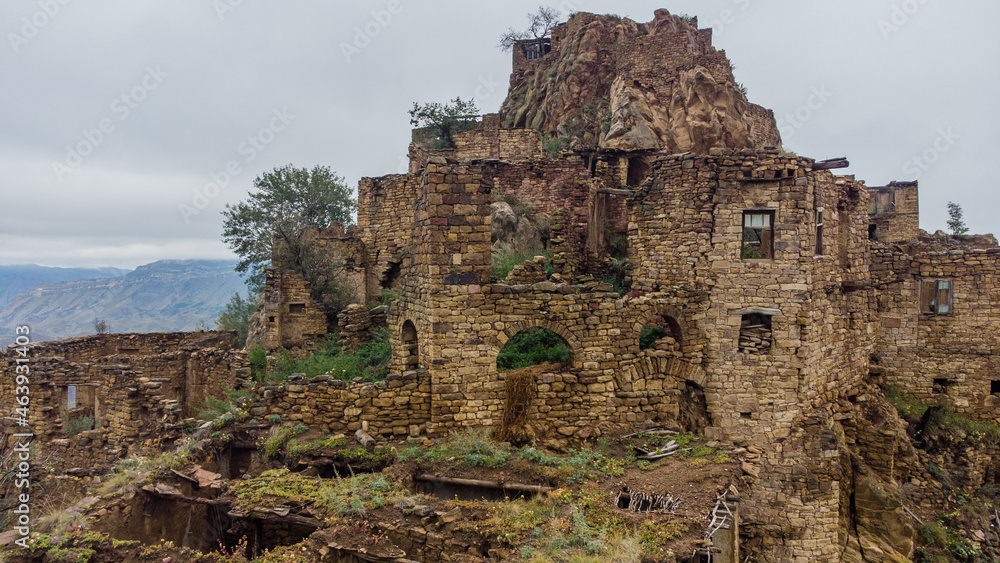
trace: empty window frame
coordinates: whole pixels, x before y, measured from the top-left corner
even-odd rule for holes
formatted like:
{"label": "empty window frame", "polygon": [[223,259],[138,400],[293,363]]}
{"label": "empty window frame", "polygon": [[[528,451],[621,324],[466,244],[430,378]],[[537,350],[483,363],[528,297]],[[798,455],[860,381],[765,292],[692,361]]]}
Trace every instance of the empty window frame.
{"label": "empty window frame", "polygon": [[773,232],[774,216],[774,211],[743,211],[742,259],[773,259],[774,254],[773,249],[774,230]]}
{"label": "empty window frame", "polygon": [[769,353],[772,346],[773,337],[772,334],[772,321],[771,316],[758,313],[750,313],[742,316],[738,348],[739,352],[753,354],[765,354]]}
{"label": "empty window frame", "polygon": [[920,312],[924,314],[944,315],[953,313],[953,284],[951,280],[947,279],[925,279],[920,281]]}
{"label": "empty window frame", "polygon": [[67,386],[67,410],[73,410],[77,408],[77,388],[75,385]]}
{"label": "empty window frame", "polygon": [[821,256],[824,254],[823,249],[824,213],[824,208],[820,207],[816,209],[816,232],[815,249],[814,254],[817,256]]}
{"label": "empty window frame", "polygon": [[990,391],[991,395],[1000,395],[1000,380],[992,380],[991,383],[991,387]]}
{"label": "empty window frame", "polygon": [[289,303],[289,313],[297,315],[305,314],[306,310],[306,303]]}

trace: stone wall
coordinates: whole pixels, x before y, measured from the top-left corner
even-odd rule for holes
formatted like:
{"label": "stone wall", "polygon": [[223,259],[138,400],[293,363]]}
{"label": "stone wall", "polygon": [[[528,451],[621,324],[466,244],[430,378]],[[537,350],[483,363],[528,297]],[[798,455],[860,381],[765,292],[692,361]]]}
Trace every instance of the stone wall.
{"label": "stone wall", "polygon": [[[874,278],[881,327],[878,333],[877,366],[888,384],[897,385],[926,403],[940,403],[949,405],[958,412],[979,418],[1000,422],[1000,377],[998,370],[1000,359],[1000,248],[955,248],[928,242],[913,242],[906,245],[874,245],[872,249]],[[952,298],[949,312],[925,312],[921,305],[921,284],[944,279],[951,287]]]}
{"label": "stone wall", "polygon": [[[128,334],[98,335],[32,345],[28,351],[30,412],[28,430],[34,434],[42,456],[59,453],[49,458],[57,469],[84,468],[106,469],[117,460],[129,455],[162,449],[184,434],[186,419],[194,416],[208,396],[223,397],[223,388],[236,386],[238,379],[250,377],[244,355],[234,350],[236,343],[235,333],[178,333],[174,334]],[[0,381],[0,408],[9,413],[15,413],[15,381]],[[93,417],[96,428],[70,436],[67,432],[71,418]],[[0,358],[0,367],[13,375],[18,353],[10,348]],[[8,434],[26,431],[5,417],[5,430]],[[75,391],[76,408],[71,409],[69,402],[70,387]]]}
{"label": "stone wall", "polygon": [[869,187],[870,196],[869,215],[872,238],[883,243],[907,242],[916,240],[919,236],[919,211],[918,182],[894,182],[882,187]]}
{"label": "stone wall", "polygon": [[323,310],[312,298],[310,284],[297,274],[275,268],[268,268],[265,273],[265,286],[262,298],[262,305],[251,319],[246,349],[262,348],[272,351],[283,348],[289,351],[294,358],[305,358],[320,349],[328,331],[326,316]]}
{"label": "stone wall", "polygon": [[373,383],[347,382],[322,376],[309,380],[267,384],[260,390],[258,403],[252,407],[251,414],[262,421],[279,414],[282,421],[298,422],[315,427],[326,427],[333,433],[345,433],[363,429],[373,435],[388,438],[402,438],[425,435],[431,416],[431,381],[427,371],[419,370],[402,375],[390,374],[386,381]]}

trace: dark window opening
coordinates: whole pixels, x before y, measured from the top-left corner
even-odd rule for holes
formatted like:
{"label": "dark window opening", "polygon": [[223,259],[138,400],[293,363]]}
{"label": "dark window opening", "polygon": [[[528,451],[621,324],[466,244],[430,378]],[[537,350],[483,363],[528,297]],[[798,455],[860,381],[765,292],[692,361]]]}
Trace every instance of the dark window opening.
{"label": "dark window opening", "polygon": [[418,369],[419,365],[419,347],[417,339],[417,332],[415,326],[412,321],[406,320],[402,326],[401,337],[404,368],[404,371],[410,371]]}
{"label": "dark window opening", "polygon": [[1000,380],[994,380],[992,381],[991,382],[991,389],[990,391],[992,395],[1000,395]]}
{"label": "dark window opening", "polygon": [[271,323],[275,323],[276,321],[276,317],[274,316],[269,316],[268,318],[268,322]]}
{"label": "dark window opening", "polygon": [[522,48],[526,59],[530,61],[539,59],[550,52],[552,48],[551,39],[547,38],[536,41],[527,41],[522,43]]}
{"label": "dark window opening", "polygon": [[951,280],[921,280],[920,285],[920,311],[924,314],[936,314],[941,315],[953,313],[953,285]]}
{"label": "dark window opening", "polygon": [[382,274],[381,285],[382,289],[393,289],[396,287],[401,271],[401,262],[389,262],[387,270]]}
{"label": "dark window opening", "polygon": [[774,211],[744,211],[743,219],[742,259],[773,259],[773,242],[774,236],[773,229]]}
{"label": "dark window opening", "polygon": [[289,314],[305,314],[306,308],[305,303],[290,303],[289,306]]}
{"label": "dark window opening", "polygon": [[823,209],[819,208],[816,212],[816,235],[815,256],[821,256],[824,254],[823,249],[824,214]]}
{"label": "dark window opening", "polygon": [[945,378],[938,378],[933,380],[932,390],[934,392],[932,393],[947,394],[952,382]]}
{"label": "dark window opening", "polygon": [[773,337],[771,316],[757,313],[743,314],[739,339],[739,351],[744,353],[753,354],[767,354],[771,349]]}
{"label": "dark window opening", "polygon": [[878,241],[878,226],[875,223],[869,224],[868,232],[868,236],[869,240]]}
{"label": "dark window opening", "polygon": [[650,165],[641,157],[629,158],[628,164],[627,179],[627,185],[633,187],[638,187],[650,176]]}
{"label": "dark window opening", "polygon": [[870,193],[870,200],[869,215],[878,215],[896,212],[895,189],[874,191]]}
{"label": "dark window opening", "polygon": [[740,415],[742,419],[748,420],[752,419],[752,413],[748,412],[744,412],[740,414]]}

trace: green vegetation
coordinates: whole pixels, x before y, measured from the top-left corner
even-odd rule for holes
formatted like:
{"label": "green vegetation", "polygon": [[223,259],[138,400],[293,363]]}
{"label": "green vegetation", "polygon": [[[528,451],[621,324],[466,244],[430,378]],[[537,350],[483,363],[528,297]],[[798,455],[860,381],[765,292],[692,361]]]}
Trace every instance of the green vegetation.
{"label": "green vegetation", "polygon": [[967,235],[969,231],[964,222],[962,209],[960,205],[953,202],[948,202],[947,207],[948,209],[949,219],[947,223],[949,229],[953,237],[961,238]]}
{"label": "green vegetation", "polygon": [[232,295],[224,310],[220,314],[216,321],[217,330],[236,332],[240,348],[246,347],[250,319],[256,311],[259,295],[255,297],[254,292],[249,292],[245,300],[238,292]]}
{"label": "green vegetation", "polygon": [[93,416],[86,415],[84,416],[78,416],[69,420],[66,425],[66,434],[69,438],[82,432],[94,429],[95,420]]}
{"label": "green vegetation", "polygon": [[565,362],[569,360],[570,355],[568,347],[565,341],[552,331],[539,327],[535,327],[519,333],[509,340],[497,357],[497,367],[502,371],[513,370],[549,362]]}
{"label": "green vegetation", "polygon": [[266,440],[261,445],[261,451],[265,458],[270,459],[276,459],[293,437],[300,435],[308,431],[308,427],[300,424],[293,425],[289,424],[283,424]]}
{"label": "green vegetation", "polygon": [[287,456],[293,459],[308,456],[322,456],[332,458],[335,462],[357,469],[381,469],[394,463],[397,457],[395,448],[376,447],[370,450],[362,446],[347,447],[348,440],[344,437],[325,437],[302,443],[292,439],[287,442],[286,451]]}
{"label": "green vegetation", "polygon": [[301,373],[310,378],[322,375],[328,375],[335,378],[348,381],[358,378],[371,382],[384,379],[388,372],[388,365],[391,358],[390,332],[386,327],[372,330],[371,340],[352,354],[343,353],[339,346],[339,334],[334,334],[328,339],[324,348],[309,358],[302,360],[293,360],[287,350],[281,349],[271,362],[265,373],[264,380],[285,381],[292,373]]}
{"label": "green vegetation", "polygon": [[515,45],[522,41],[535,40],[540,44],[551,35],[552,30],[559,22],[561,15],[559,11],[551,7],[539,6],[537,12],[527,14],[529,25],[525,30],[516,31],[512,28],[502,35],[498,46],[504,51],[511,51]]}
{"label": "green vegetation", "polygon": [[446,105],[437,102],[422,104],[414,103],[412,108],[409,112],[411,125],[418,128],[426,128],[426,132],[433,136],[435,140],[430,148],[437,149],[446,149],[454,147],[454,135],[462,131],[474,128],[479,110],[474,100],[463,101],[460,97],[457,97]]}
{"label": "green vegetation", "polygon": [[235,482],[229,490],[235,497],[237,506],[252,508],[273,508],[284,505],[312,506],[331,519],[364,516],[370,511],[394,504],[409,498],[419,498],[419,495],[411,495],[398,482],[387,480],[382,474],[369,474],[326,480],[289,473],[288,468],[263,472],[260,477]]}
{"label": "green vegetation", "polygon": [[225,398],[209,397],[207,398],[198,414],[198,418],[202,420],[216,422],[220,427],[233,422],[240,417],[240,412],[239,405],[240,399],[249,399],[252,394],[251,390],[243,389],[237,390],[229,388],[224,388]]}
{"label": "green vegetation", "polygon": [[325,229],[333,223],[348,225],[353,222],[352,213],[357,203],[344,179],[323,166],[300,169],[287,165],[265,173],[254,180],[254,190],[245,201],[225,206],[223,239],[241,259],[235,270],[248,277],[251,293],[261,292],[264,282],[264,267],[269,265],[301,275],[310,285],[312,298],[331,320],[352,299],[342,280],[342,265],[328,256],[313,234],[315,229]]}
{"label": "green vegetation", "polygon": [[173,451],[164,452],[154,457],[141,457],[127,458],[119,462],[113,469],[111,473],[103,478],[99,491],[102,496],[115,496],[137,490],[139,485],[151,476],[161,471],[172,469],[182,469],[187,465],[192,456],[196,443],[189,438],[185,438]]}
{"label": "green vegetation", "polygon": [[561,150],[565,149],[567,144],[565,139],[557,136],[547,136],[543,138],[543,149],[549,158],[554,159],[558,157]]}
{"label": "green vegetation", "polygon": [[[993,443],[1000,443],[1000,426],[990,422],[978,421],[957,414],[948,407],[939,407],[932,415],[927,425],[927,430],[936,430],[946,432],[958,430],[971,437]],[[910,422],[918,422],[923,416],[929,407],[911,395],[907,394],[901,388],[890,386],[884,390],[887,399],[895,408],[901,417]]]}
{"label": "green vegetation", "polygon": [[669,335],[669,333],[662,327],[655,325],[649,325],[642,329],[639,340],[640,350],[645,350],[654,348],[657,340]]}
{"label": "green vegetation", "polygon": [[551,264],[552,254],[550,251],[539,248],[521,249],[504,248],[492,251],[492,275],[503,281],[516,266],[523,265],[525,261],[531,260],[537,256],[544,256],[547,260],[546,265],[546,269],[551,276]]}
{"label": "green vegetation", "polygon": [[621,296],[625,296],[630,289],[627,283],[628,271],[632,265],[627,257],[621,258],[612,258],[609,263],[603,276],[603,281],[608,284],[612,285],[614,291]]}

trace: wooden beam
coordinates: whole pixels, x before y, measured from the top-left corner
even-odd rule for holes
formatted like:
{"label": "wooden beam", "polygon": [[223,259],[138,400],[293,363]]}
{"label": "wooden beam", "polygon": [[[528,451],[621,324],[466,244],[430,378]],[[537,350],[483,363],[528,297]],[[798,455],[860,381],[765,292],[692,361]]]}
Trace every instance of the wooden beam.
{"label": "wooden beam", "polygon": [[850,166],[850,164],[846,156],[838,158],[815,162],[812,166],[812,170],[826,170],[846,168]]}
{"label": "wooden beam", "polygon": [[501,483],[483,480],[452,478],[428,474],[422,474],[414,480],[464,486],[468,486],[517,491],[522,492],[540,493],[553,491],[553,487],[513,483]]}
{"label": "wooden beam", "polygon": [[610,188],[601,188],[597,190],[597,193],[617,195],[628,196],[633,195],[635,192],[631,190],[616,189]]}

